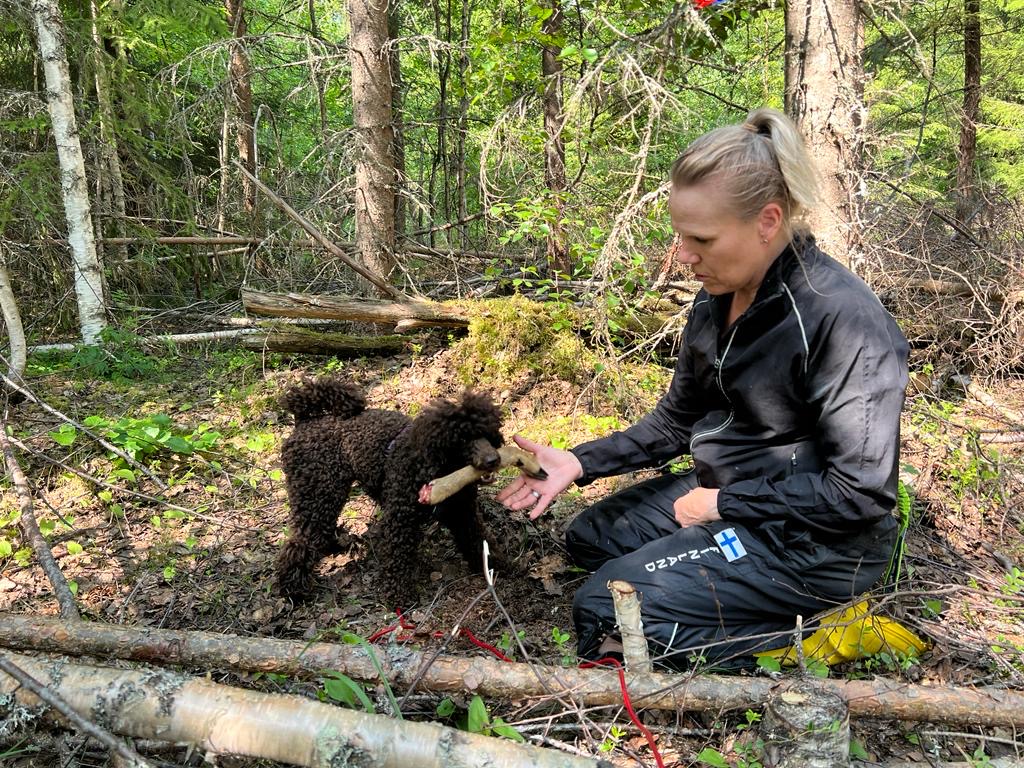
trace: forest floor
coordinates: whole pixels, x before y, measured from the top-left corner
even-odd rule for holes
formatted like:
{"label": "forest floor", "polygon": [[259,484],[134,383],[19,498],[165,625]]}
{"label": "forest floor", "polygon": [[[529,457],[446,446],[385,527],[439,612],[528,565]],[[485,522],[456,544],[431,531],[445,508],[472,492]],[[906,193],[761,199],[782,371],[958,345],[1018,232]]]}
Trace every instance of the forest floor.
{"label": "forest floor", "polygon": [[[35,491],[35,510],[64,575],[73,582],[80,611],[88,619],[116,624],[308,640],[338,641],[346,632],[368,638],[395,624],[398,607],[416,629],[378,639],[468,656],[486,652],[464,640],[434,637],[458,623],[512,658],[559,666],[575,664],[571,596],[585,576],[566,562],[562,540],[566,525],[587,503],[637,478],[618,478],[566,494],[536,523],[502,509],[493,496],[508,477],[482,489],[482,509],[494,541],[516,565],[517,573],[497,575],[498,606],[485,584],[458,556],[446,533],[432,530],[424,540],[426,567],[409,575],[421,585],[416,606],[384,605],[358,545],[322,563],[315,600],[295,606],[272,589],[274,559],[287,527],[287,507],[277,451],[290,426],[277,398],[302,373],[339,372],[366,386],[371,406],[413,411],[434,397],[457,395],[462,387],[448,340],[435,332],[399,356],[340,362],[212,348],[148,352],[126,347],[120,357],[49,356],[30,360],[29,383],[42,401],[94,429],[104,431],[170,485],[163,497],[187,513],[132,495],[133,488],[154,490],[140,473],[40,407],[22,403],[8,415],[14,436],[34,452],[19,455]],[[883,653],[828,670],[833,677],[887,676],[923,683],[1024,688],[1024,440],[1024,389],[1005,384],[987,390],[993,400],[926,391],[909,398],[904,421],[903,475],[915,498],[902,583],[883,600],[885,609],[932,644],[919,659],[902,659]],[[505,431],[568,446],[624,425],[656,400],[658,387],[631,392],[630,413],[621,413],[611,389],[584,388],[551,376],[528,372],[501,382],[478,381],[494,393],[506,416]],[[988,757],[1024,754],[1024,738],[1006,729],[969,729],[914,723],[854,720],[855,755],[870,765],[899,760],[928,765],[943,759],[983,765]],[[494,701],[490,711],[537,743],[598,755],[621,765],[653,764],[646,742],[616,707],[538,714],[535,707]],[[760,766],[754,748],[736,736],[754,715],[646,712],[666,765],[702,765],[696,755],[709,748],[733,765]],[[53,616],[58,610],[50,585],[17,532],[15,494],[5,485],[0,512],[0,611]],[[311,696],[322,695],[322,683],[212,670],[215,681]],[[443,697],[422,691],[408,701],[408,715],[458,725],[470,698],[457,696],[437,714]],[[18,748],[30,750],[5,765],[60,766],[54,742],[29,733]],[[340,518],[358,541],[376,507],[356,490]],[[86,768],[110,765],[104,752],[80,742],[62,748]],[[164,765],[199,765],[181,751],[160,756]],[[115,487],[104,491],[60,466],[76,468]],[[253,766],[256,762],[220,757],[221,766]]]}

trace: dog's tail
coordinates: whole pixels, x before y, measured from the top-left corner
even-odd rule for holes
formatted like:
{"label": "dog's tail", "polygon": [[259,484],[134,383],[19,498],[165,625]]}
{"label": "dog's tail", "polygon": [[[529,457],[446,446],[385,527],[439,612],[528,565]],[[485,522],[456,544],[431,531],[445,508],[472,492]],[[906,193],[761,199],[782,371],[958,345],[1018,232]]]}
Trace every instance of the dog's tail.
{"label": "dog's tail", "polygon": [[318,379],[306,380],[288,390],[282,398],[282,406],[293,415],[297,423],[327,415],[332,415],[345,419],[352,418],[367,408],[365,398],[359,387],[354,384],[330,377],[323,377]]}

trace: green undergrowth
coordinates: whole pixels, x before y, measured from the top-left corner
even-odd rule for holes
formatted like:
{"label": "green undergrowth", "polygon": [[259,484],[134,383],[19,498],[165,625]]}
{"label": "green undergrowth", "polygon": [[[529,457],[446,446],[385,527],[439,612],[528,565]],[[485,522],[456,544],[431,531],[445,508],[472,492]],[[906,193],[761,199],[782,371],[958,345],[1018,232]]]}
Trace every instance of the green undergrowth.
{"label": "green undergrowth", "polygon": [[463,385],[514,389],[543,380],[566,381],[586,397],[585,404],[608,405],[616,412],[632,418],[650,409],[668,385],[672,372],[663,366],[622,357],[615,351],[588,345],[593,323],[585,312],[567,302],[536,302],[519,295],[474,302],[466,308],[472,313],[467,336],[452,345],[452,358],[456,375]]}

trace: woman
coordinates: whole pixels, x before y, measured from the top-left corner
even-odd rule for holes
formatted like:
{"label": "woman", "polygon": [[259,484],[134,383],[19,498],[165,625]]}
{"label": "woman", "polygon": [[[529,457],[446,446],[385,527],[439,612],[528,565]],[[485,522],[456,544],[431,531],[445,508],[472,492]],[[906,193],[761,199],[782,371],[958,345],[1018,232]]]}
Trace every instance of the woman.
{"label": "woman", "polygon": [[678,261],[690,266],[703,287],[690,310],[671,387],[652,412],[630,428],[565,452],[517,437],[518,445],[535,452],[549,476],[544,480],[520,476],[498,495],[510,510],[530,509],[533,520],[570,484],[663,464],[682,453],[693,456],[693,470],[683,475],[664,474],[609,497],[582,513],[567,531],[567,547],[575,563],[595,572],[575,595],[574,612],[580,657],[593,658],[616,648],[614,613],[606,585],[612,578],[628,581],[642,593],[643,627],[656,656],[669,666],[687,666],[697,657],[726,667],[748,664],[751,652],[788,644],[797,616],[809,617],[868,590],[883,576],[894,547],[900,415],[907,378],[907,343],[893,319],[861,280],[819,250],[810,235],[795,231],[796,222],[815,200],[815,172],[795,125],[777,110],[753,111],[742,124],[718,128],[693,142],[672,166],[669,205]]}

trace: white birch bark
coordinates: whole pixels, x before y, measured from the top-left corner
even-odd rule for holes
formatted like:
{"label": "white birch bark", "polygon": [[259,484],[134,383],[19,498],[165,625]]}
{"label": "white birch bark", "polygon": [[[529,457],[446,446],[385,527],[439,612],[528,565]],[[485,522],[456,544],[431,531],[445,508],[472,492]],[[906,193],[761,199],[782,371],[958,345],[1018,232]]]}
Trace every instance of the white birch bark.
{"label": "white birch bark", "polygon": [[56,0],[31,0],[30,7],[36,30],[47,90],[46,98],[51,119],[61,172],[61,185],[68,227],[68,237],[74,268],[74,283],[79,312],[80,333],[85,344],[96,344],[106,323],[102,268],[97,253],[91,217],[84,161],[75,116],[65,44],[64,22]]}
{"label": "white birch bark", "polygon": [[21,383],[27,360],[26,347],[26,341],[19,311],[6,266],[6,261],[2,252],[0,252],[0,308],[5,325],[10,347],[7,360],[8,366],[7,377],[16,382]]}

